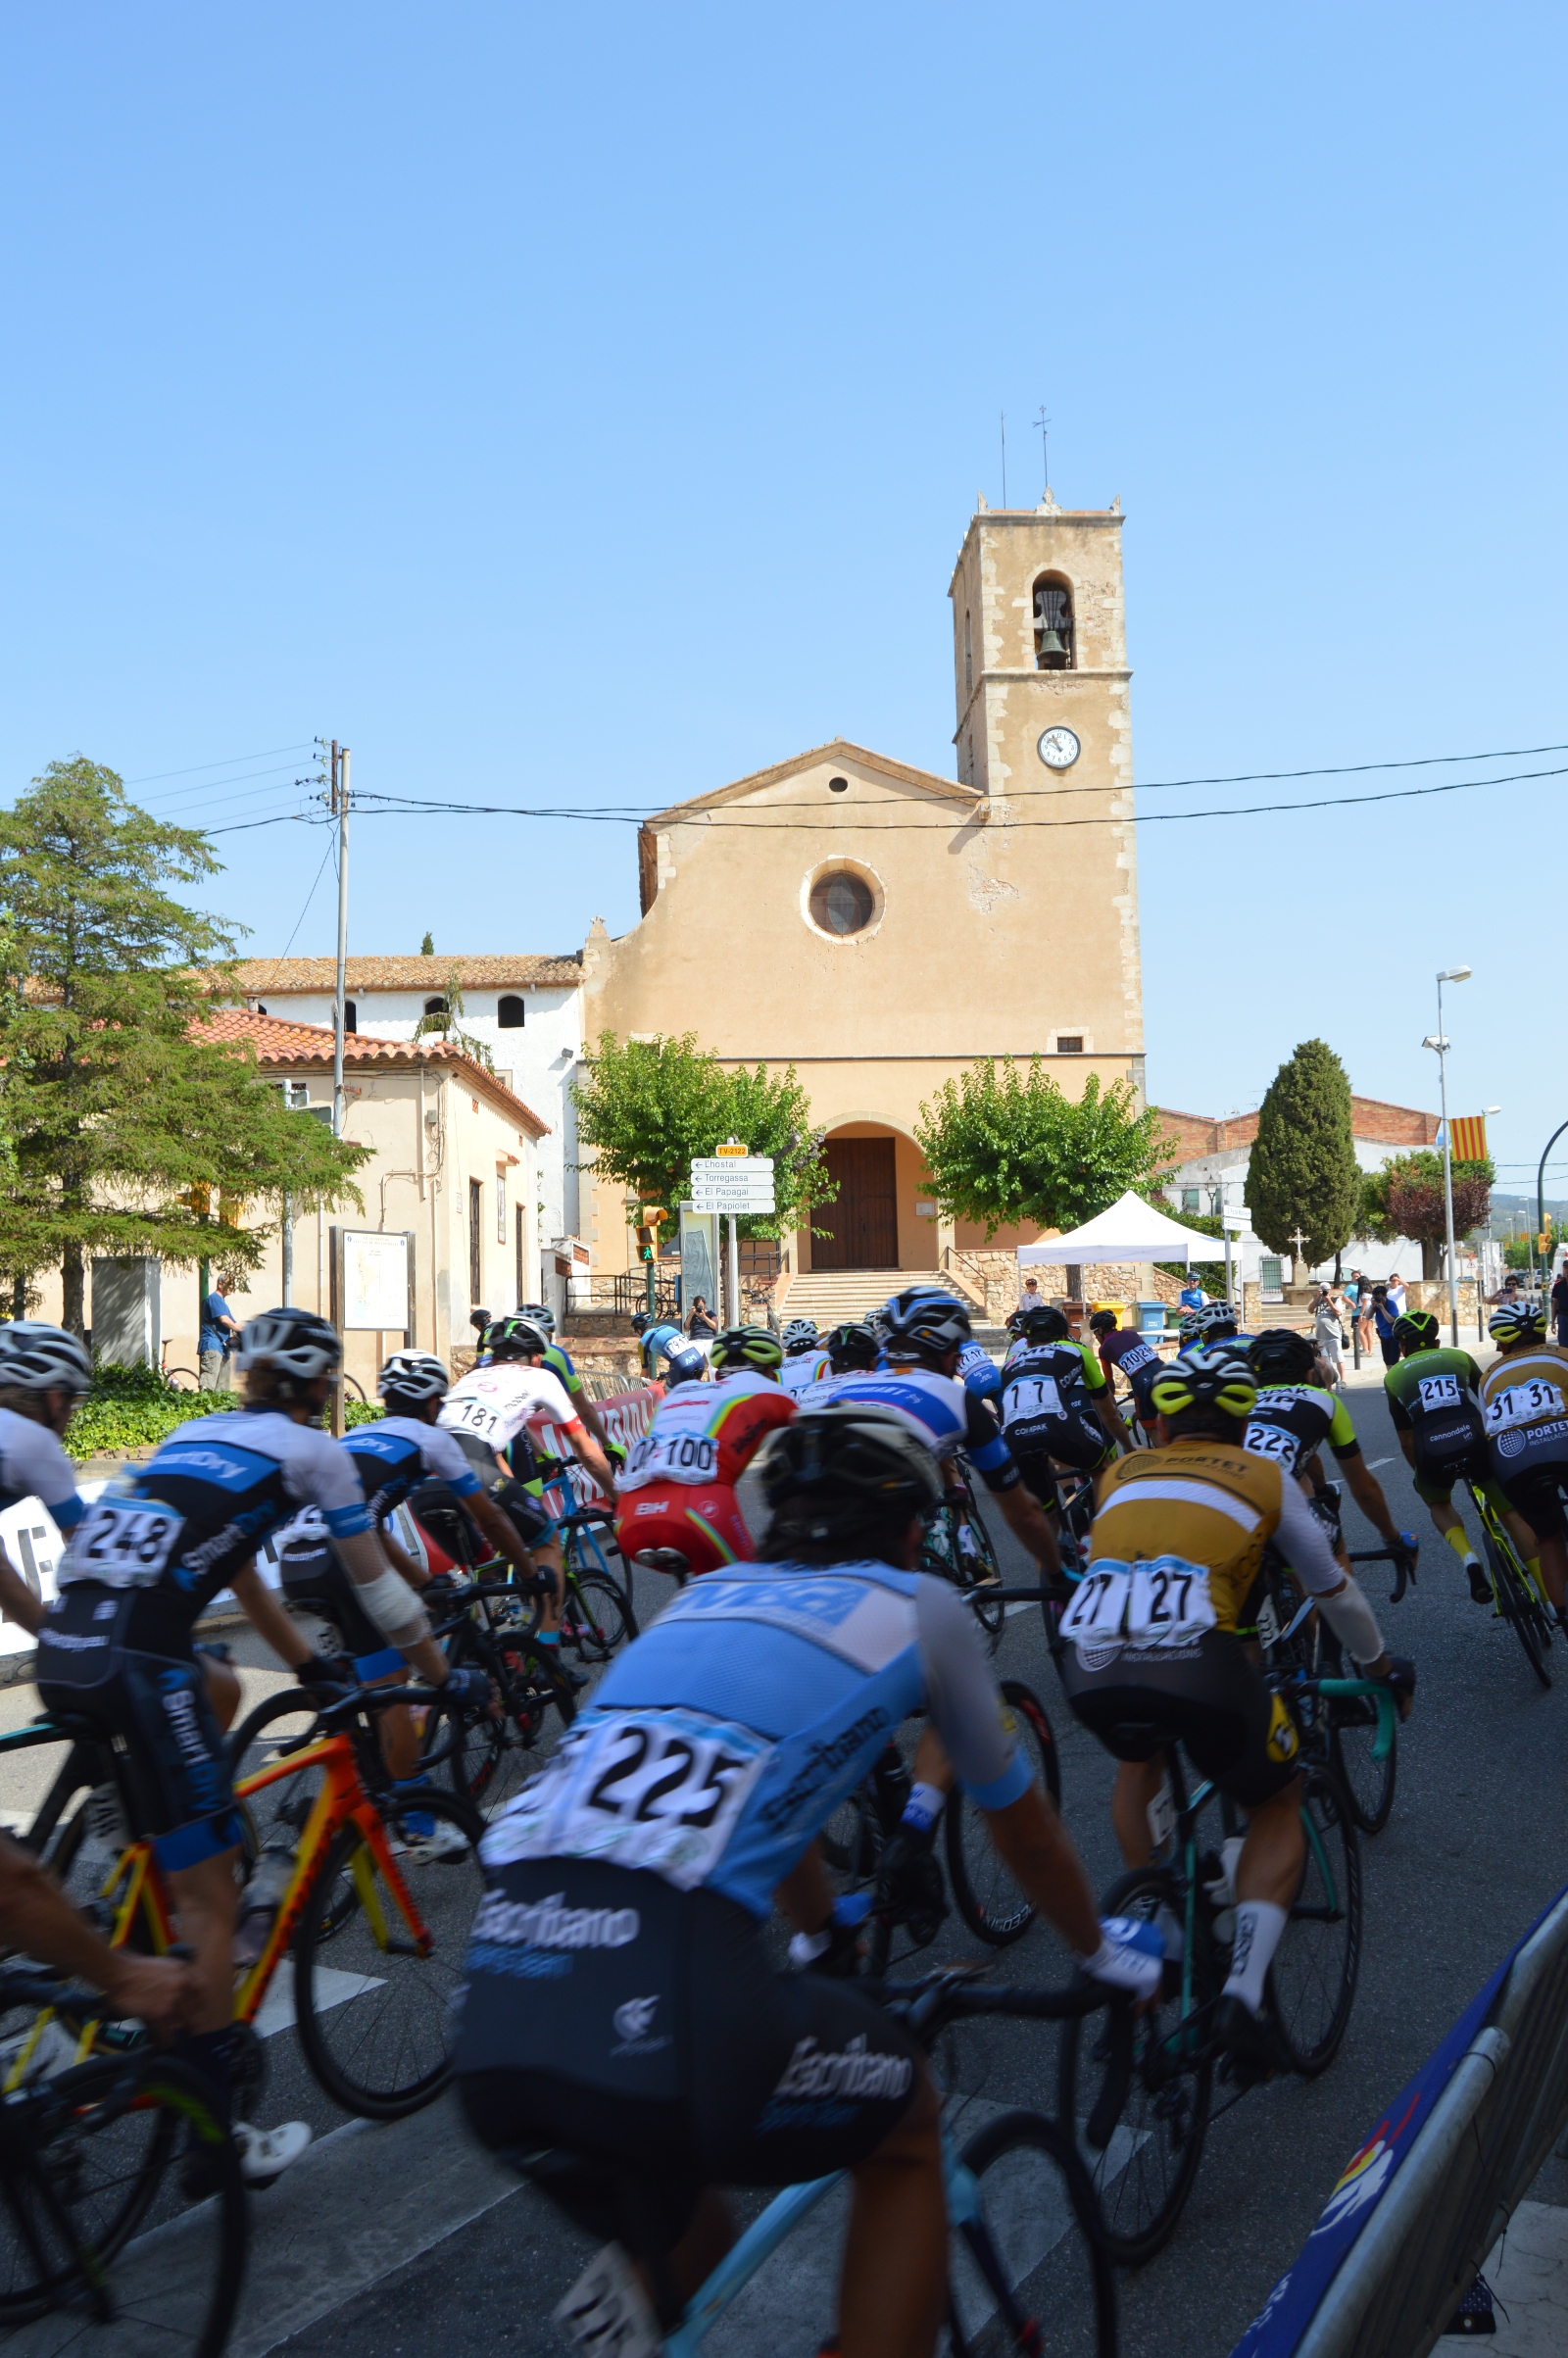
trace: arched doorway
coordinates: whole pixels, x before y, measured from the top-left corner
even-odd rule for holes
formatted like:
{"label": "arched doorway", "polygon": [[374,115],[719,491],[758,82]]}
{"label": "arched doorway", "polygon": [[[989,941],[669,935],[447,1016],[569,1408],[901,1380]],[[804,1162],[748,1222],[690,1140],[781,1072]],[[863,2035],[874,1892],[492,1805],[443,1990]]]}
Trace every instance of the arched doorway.
{"label": "arched doorway", "polygon": [[812,1229],[811,1240],[811,1265],[814,1270],[894,1269],[900,1267],[898,1142],[892,1130],[872,1131],[870,1124],[858,1124],[850,1134],[830,1134],[824,1145],[824,1158],[839,1192],[834,1203],[812,1208]]}

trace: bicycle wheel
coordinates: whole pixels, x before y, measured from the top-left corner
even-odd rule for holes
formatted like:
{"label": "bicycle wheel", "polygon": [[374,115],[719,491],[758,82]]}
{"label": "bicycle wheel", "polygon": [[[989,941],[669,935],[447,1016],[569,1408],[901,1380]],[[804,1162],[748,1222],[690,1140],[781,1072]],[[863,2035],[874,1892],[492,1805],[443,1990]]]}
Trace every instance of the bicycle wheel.
{"label": "bicycle wheel", "polygon": [[[431,1787],[401,1794],[386,1827],[407,1900],[380,1867],[357,1825],[340,1829],[317,1876],[295,1936],[295,2002],[300,2042],[310,2068],[327,2093],[348,2111],[372,2119],[396,2119],[426,2105],[447,2084],[451,2074],[452,1997],[462,1978],[466,1940],[484,1887],[476,1852],[481,1823],[471,1805],[453,1793]],[[421,1815],[434,1823],[434,1841],[410,1820]],[[443,1840],[462,1839],[450,1854],[435,1854]],[[345,1893],[354,1902],[344,1915]]]}
{"label": "bicycle wheel", "polygon": [[1495,1539],[1487,1519],[1482,1517],[1482,1535],[1495,1594],[1504,1618],[1510,1623],[1542,1687],[1548,1690],[1552,1683],[1544,1655],[1550,1643],[1550,1633],[1527,1576],[1518,1564],[1511,1544]]}
{"label": "bicycle wheel", "polygon": [[590,1571],[568,1581],[563,1626],[563,1646],[570,1646],[585,1663],[603,1663],[621,1646],[638,1636],[636,1619],[617,1585],[606,1574]]}
{"label": "bicycle wheel", "polygon": [[1296,1895],[1267,1976],[1267,1996],[1292,2068],[1307,2078],[1319,2075],[1336,2054],[1348,2022],[1357,1981],[1362,1930],[1361,1866],[1359,1844],[1348,1799],[1334,1775],[1316,1766],[1307,1770],[1302,1804],[1304,1854]]}
{"label": "bicycle wheel", "polygon": [[[957,1787],[949,1798],[946,1816],[946,1855],[955,1900],[963,1922],[976,1937],[993,1946],[1006,1946],[1021,1937],[1035,1917],[1035,1908],[1023,1895],[990,1840],[982,1813]],[[1008,1680],[1002,1683],[1002,1695],[1014,1715],[1020,1740],[1054,1802],[1060,1805],[1059,1758],[1049,1719],[1038,1697],[1024,1683]]]}
{"label": "bicycle wheel", "polygon": [[[1371,1836],[1383,1830],[1391,1813],[1396,1785],[1398,1726],[1396,1719],[1394,1739],[1386,1758],[1380,1761],[1373,1756],[1380,1726],[1375,1702],[1371,1697],[1334,1698],[1327,1706],[1330,1741],[1330,1765],[1339,1780],[1355,1826]],[[1337,1641],[1324,1632],[1324,1676],[1348,1676]],[[1351,1665],[1348,1675],[1358,1675]]]}
{"label": "bicycle wheel", "polygon": [[[967,1499],[963,1523],[957,1535],[957,1557],[962,1570],[965,1593],[979,1624],[995,1644],[1000,1639],[1005,1616],[1005,1606],[1000,1599],[987,1596],[986,1590],[1002,1586],[1002,1572],[993,1538],[972,1494]],[[962,1531],[968,1532],[970,1546],[966,1548],[962,1543]]]}
{"label": "bicycle wheel", "polygon": [[[955,2358],[984,2351],[992,2358],[1006,2350],[1061,2358],[1115,2358],[1117,2340],[1116,2293],[1093,2187],[1068,2137],[1056,2123],[1030,2111],[1008,2111],[992,2120],[963,2147],[953,2192],[950,2241],[949,2329]],[[1036,2320],[1049,2321],[1044,2338]]]}
{"label": "bicycle wheel", "polygon": [[[1117,2065],[1106,2018],[1063,2022],[1058,2057],[1058,2109],[1063,2121],[1072,2124],[1104,2219],[1106,2249],[1122,2265],[1141,2265],[1160,2250],[1173,2233],[1199,2169],[1210,2109],[1213,2063],[1203,2054],[1208,2035],[1207,2012],[1218,1983],[1207,1916],[1200,1911],[1191,1976],[1191,2015],[1183,2022],[1180,1966],[1167,1967],[1165,1994],[1131,2021],[1132,2068],[1119,2111],[1097,2125],[1109,2133],[1102,2150],[1088,2143],[1086,2126],[1113,2103]],[[1153,1921],[1163,1905],[1184,1922],[1185,1895],[1167,1871],[1143,1868],[1113,1884],[1102,1904],[1103,1912]]]}
{"label": "bicycle wheel", "polygon": [[506,1723],[438,1702],[428,1708],[420,1740],[420,1776],[437,1780],[476,1806],[489,1801],[509,1744]]}
{"label": "bicycle wheel", "polygon": [[[56,2327],[28,2338],[26,2348],[58,2355],[93,2325],[111,2325],[116,2357],[217,2358],[228,2334],[244,2274],[248,2211],[236,2153],[202,2080],[169,2058],[149,2055],[93,2058],[0,2111],[0,2325],[11,2328],[64,2309]],[[213,2197],[189,2206],[168,2167],[180,2146],[182,2128],[211,2157],[217,2184]]]}

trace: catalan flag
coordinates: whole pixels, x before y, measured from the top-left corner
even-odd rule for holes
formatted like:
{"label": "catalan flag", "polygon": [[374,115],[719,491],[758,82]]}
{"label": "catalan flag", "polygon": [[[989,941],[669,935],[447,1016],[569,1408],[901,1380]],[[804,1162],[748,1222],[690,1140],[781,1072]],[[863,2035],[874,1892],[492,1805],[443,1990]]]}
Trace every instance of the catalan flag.
{"label": "catalan flag", "polygon": [[1479,1162],[1488,1160],[1488,1154],[1485,1114],[1467,1117],[1457,1116],[1451,1118],[1451,1156],[1454,1161]]}

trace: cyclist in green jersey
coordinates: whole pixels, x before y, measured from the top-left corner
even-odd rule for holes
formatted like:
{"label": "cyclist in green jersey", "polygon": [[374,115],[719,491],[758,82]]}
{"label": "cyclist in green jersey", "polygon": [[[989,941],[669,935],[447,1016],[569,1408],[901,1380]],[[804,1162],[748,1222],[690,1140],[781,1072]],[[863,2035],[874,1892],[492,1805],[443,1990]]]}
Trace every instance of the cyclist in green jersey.
{"label": "cyclist in green jersey", "polygon": [[1271,1457],[1298,1480],[1324,1528],[1344,1572],[1350,1570],[1341,1532],[1336,1491],[1323,1474],[1320,1451],[1326,1442],[1355,1500],[1388,1547],[1415,1554],[1415,1536],[1397,1531],[1381,1487],[1365,1464],[1360,1445],[1343,1400],[1325,1386],[1326,1370],[1309,1338],[1289,1328],[1275,1328],[1256,1337],[1248,1349],[1248,1359],[1259,1386],[1257,1401],[1244,1429],[1243,1449]]}
{"label": "cyclist in green jersey", "polygon": [[1450,1497],[1455,1480],[1466,1479],[1487,1489],[1532,1574],[1538,1574],[1536,1536],[1512,1508],[1492,1478],[1480,1394],[1483,1377],[1469,1352],[1441,1346],[1439,1321],[1431,1312],[1413,1311],[1398,1318],[1392,1332],[1402,1357],[1386,1372],[1385,1389],[1399,1447],[1412,1470],[1414,1490],[1427,1505],[1435,1526],[1461,1560],[1474,1601],[1489,1605],[1494,1601],[1488,1576],[1474,1552]]}
{"label": "cyclist in green jersey", "polygon": [[625,1451],[611,1436],[568,1352],[555,1338],[556,1316],[547,1303],[521,1304],[516,1315],[530,1320],[541,1328],[548,1339],[548,1347],[540,1363],[550,1369],[562,1383],[588,1432],[598,1443],[612,1465],[617,1467],[624,1462]]}

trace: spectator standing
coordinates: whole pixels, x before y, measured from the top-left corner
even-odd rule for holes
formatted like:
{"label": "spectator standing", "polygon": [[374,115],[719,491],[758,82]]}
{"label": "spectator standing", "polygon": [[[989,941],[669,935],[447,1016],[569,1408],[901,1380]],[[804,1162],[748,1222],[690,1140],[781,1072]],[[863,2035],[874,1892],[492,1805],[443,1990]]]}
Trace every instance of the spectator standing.
{"label": "spectator standing", "polygon": [[1396,1271],[1392,1273],[1387,1283],[1387,1296],[1395,1318],[1404,1315],[1407,1305],[1407,1292]]}
{"label": "spectator standing", "polygon": [[1373,1342],[1374,1302],[1371,1281],[1358,1272],[1359,1281],[1356,1302],[1357,1341],[1359,1351],[1364,1355],[1370,1355]]}
{"label": "spectator standing", "polygon": [[1555,1323],[1558,1345],[1568,1349],[1568,1261],[1565,1261],[1552,1285],[1550,1293],[1550,1306]]}
{"label": "spectator standing", "polygon": [[1179,1297],[1180,1306],[1185,1314],[1204,1306],[1206,1299],[1204,1292],[1194,1274],[1190,1270],[1187,1284],[1183,1289]]}
{"label": "spectator standing", "polygon": [[1391,1367],[1398,1363],[1401,1355],[1399,1347],[1394,1338],[1394,1328],[1403,1309],[1396,1309],[1390,1286],[1379,1285],[1373,1288],[1373,1320],[1385,1365]]}
{"label": "spectator standing", "polygon": [[705,1298],[697,1294],[685,1321],[685,1331],[688,1337],[700,1341],[710,1340],[717,1332],[716,1323],[708,1310]]}
{"label": "spectator standing", "polygon": [[1017,1307],[1020,1312],[1027,1311],[1032,1308],[1042,1306],[1044,1299],[1040,1293],[1038,1279],[1031,1273],[1026,1276],[1021,1290]]}
{"label": "spectator standing", "polygon": [[1343,1297],[1331,1285],[1322,1285],[1313,1305],[1314,1323],[1314,1344],[1319,1355],[1331,1372],[1334,1385],[1338,1386],[1343,1380],[1342,1351],[1345,1340],[1341,1320],[1345,1305]]}
{"label": "spectator standing", "polygon": [[215,1289],[205,1297],[199,1338],[199,1389],[203,1391],[228,1390],[230,1386],[228,1363],[229,1351],[241,1329],[222,1295]]}

